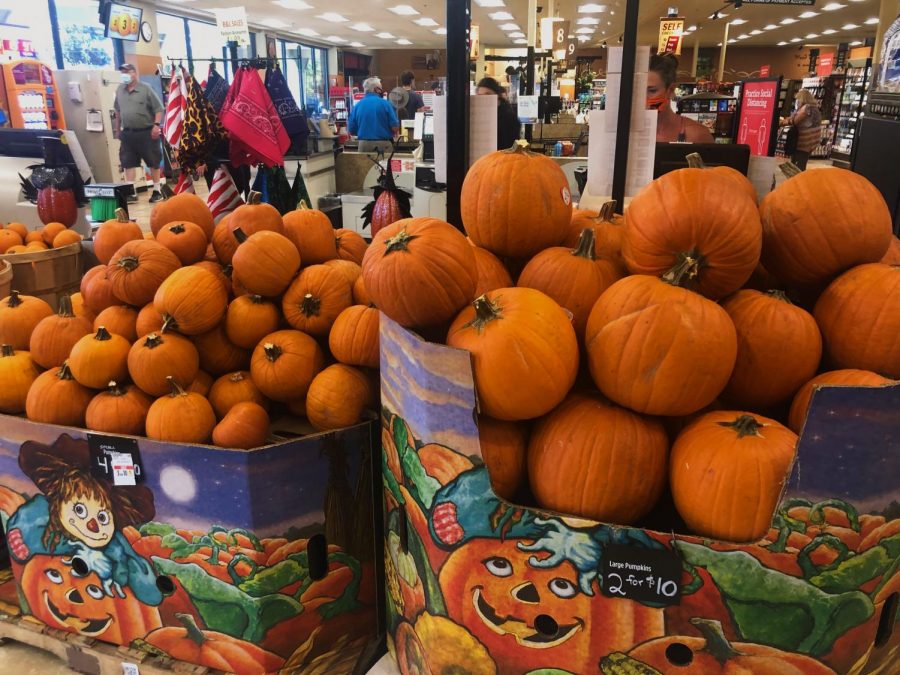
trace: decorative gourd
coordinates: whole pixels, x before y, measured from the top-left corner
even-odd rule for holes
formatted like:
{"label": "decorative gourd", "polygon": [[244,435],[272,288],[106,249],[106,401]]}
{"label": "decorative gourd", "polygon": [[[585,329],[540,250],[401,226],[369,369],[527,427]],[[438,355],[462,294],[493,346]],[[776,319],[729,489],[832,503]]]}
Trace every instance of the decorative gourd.
{"label": "decorative gourd", "polygon": [[734,323],[737,336],[737,355],[734,369],[722,395],[724,399],[740,407],[753,410],[766,408],[787,400],[817,372],[822,352],[822,339],[816,322],[808,312],[792,304],[781,291],[763,293],[753,290],[740,290],[721,304]]}
{"label": "decorative gourd", "polygon": [[23,238],[17,233],[8,229],[0,229],[0,254],[7,253],[8,249],[14,246],[18,246],[23,244]]}
{"label": "decorative gourd", "polygon": [[74,231],[66,229],[55,236],[51,245],[52,248],[59,248],[76,243],[80,243],[82,239],[81,235]]}
{"label": "decorative gourd", "polygon": [[254,382],[263,395],[272,400],[284,402],[305,396],[313,379],[324,367],[324,355],[320,346],[313,338],[306,334],[295,330],[281,330],[265,336],[252,353],[250,371]]}
{"label": "decorative gourd", "polygon": [[76,342],[71,351],[68,361],[73,377],[81,384],[92,389],[103,389],[109,381],[125,381],[128,375],[128,354],[131,346],[125,338],[108,332],[104,326],[100,326],[95,333],[86,335]]}
{"label": "decorative gourd", "polygon": [[487,467],[494,492],[503,499],[511,500],[515,498],[526,482],[526,460],[529,435],[527,426],[521,423],[498,420],[485,415],[478,415],[479,442],[483,461]]}
{"label": "decorative gourd", "polygon": [[96,314],[113,305],[121,303],[119,299],[114,295],[111,283],[108,276],[108,267],[104,265],[98,265],[87,271],[82,278],[80,288],[84,304],[89,309]]}
{"label": "decorative gourd", "polygon": [[387,316],[407,327],[433,326],[453,318],[473,298],[477,281],[477,271],[473,249],[460,232],[446,222],[431,218],[412,218],[399,221],[382,229],[376,236],[363,261],[363,277],[371,299]]}
{"label": "decorative gourd", "polygon": [[762,240],[762,229],[755,203],[726,176],[708,170],[689,168],[668,173],[655,180],[631,200],[625,216],[626,224],[622,253],[631,273],[658,276],[714,299],[722,298],[742,287],[758,264]]}
{"label": "decorative gourd", "polygon": [[341,312],[352,305],[352,287],[345,277],[338,271],[325,265],[313,265],[304,269],[286,291],[282,300],[282,309],[285,319],[289,325],[296,329],[317,337],[327,336],[335,320]]}
{"label": "decorative gourd", "polygon": [[879,262],[889,265],[900,265],[900,237],[892,236],[888,250]]}
{"label": "decorative gourd", "polygon": [[264,336],[277,330],[281,321],[281,314],[277,305],[259,295],[243,295],[236,298],[229,304],[225,319],[225,331],[229,341],[238,347],[245,349],[253,349]]}
{"label": "decorative gourd", "polygon": [[85,426],[85,414],[94,392],[77,382],[73,377],[67,363],[64,362],[61,366],[51,368],[40,375],[31,385],[26,399],[25,412],[29,420],[41,423],[80,427]]}
{"label": "decorative gourd", "polygon": [[201,369],[194,381],[187,389],[190,392],[197,393],[205,397],[208,396],[209,392],[214,381],[213,377]]}
{"label": "decorative gourd", "polygon": [[594,304],[601,294],[620,277],[611,262],[596,257],[594,247],[594,230],[586,227],[576,248],[554,247],[538,253],[526,266],[519,277],[517,286],[536,289],[546,294],[574,316],[572,321],[580,341],[584,340],[584,332],[588,317]]}
{"label": "decorative gourd", "polygon": [[500,260],[492,253],[486,249],[472,245],[475,257],[477,282],[476,283],[475,297],[500,288],[512,287],[514,284],[509,272]]}
{"label": "decorative gourd", "polygon": [[521,420],[534,418],[549,412],[563,400],[573,385],[577,374],[579,357],[576,335],[568,316],[553,300],[541,292],[527,288],[506,288],[490,292],[478,298],[458,315],[451,325],[447,337],[447,345],[471,352],[475,382],[481,412],[502,420]]}
{"label": "decorative gourd", "polygon": [[854,368],[873,371],[895,379],[900,379],[900,273],[900,267],[876,263],[858,266],[848,271],[832,282],[819,298],[815,306],[814,315],[822,332],[827,360],[832,365],[839,368]]}
{"label": "decorative gourd", "polygon": [[343,310],[335,320],[328,336],[328,342],[331,353],[338,361],[349,365],[378,368],[380,363],[380,342],[379,337],[380,313],[378,309],[361,305],[353,305]]}
{"label": "decorative gourd", "polygon": [[341,228],[334,230],[335,243],[338,259],[347,260],[355,263],[361,265],[368,246],[364,238],[354,231]]}
{"label": "decorative gourd", "polygon": [[153,399],[135,385],[120,385],[114,381],[109,383],[106,390],[95,395],[87,407],[85,418],[86,428],[95,431],[114,434],[144,435],[145,421]]}
{"label": "decorative gourd", "polygon": [[260,231],[271,231],[283,234],[284,228],[281,216],[277,209],[269,204],[261,202],[261,194],[257,192],[250,192],[248,202],[236,208],[227,218],[228,226],[232,233],[239,229],[248,237]]}
{"label": "decorative gourd", "polygon": [[853,266],[877,261],[884,256],[890,244],[892,229],[891,215],[880,192],[862,175],[843,169],[836,169],[825,172],[804,171],[785,181],[762,199],[760,206],[764,238],[762,261],[767,269],[789,286],[822,284]]}
{"label": "decorative gourd", "polygon": [[196,347],[189,339],[174,333],[151,333],[133,344],[127,357],[128,372],[135,384],[148,394],[154,397],[163,396],[171,389],[167,378],[172,377],[179,382],[193,382],[199,370],[199,355]]}
{"label": "decorative gourd", "polygon": [[175,254],[182,265],[190,265],[201,261],[205,257],[208,243],[207,235],[200,226],[188,221],[177,221],[164,225],[156,236],[157,242],[164,246]]}
{"label": "decorative gourd", "polygon": [[335,259],[322,263],[327,267],[340,271],[351,285],[355,284],[357,280],[362,277],[362,267],[357,263],[347,260]]}
{"label": "decorative gourd", "polygon": [[29,350],[35,363],[46,369],[62,366],[68,357],[72,348],[79,339],[92,332],[92,325],[87,319],[75,316],[72,309],[70,296],[62,295],[59,302],[59,308],[57,314],[45,317],[35,327],[31,335],[29,346]]}
{"label": "decorative gourd", "polygon": [[99,261],[103,264],[108,264],[112,257],[122,246],[130,241],[140,240],[144,238],[143,232],[138,224],[129,220],[126,211],[122,209],[117,209],[115,218],[104,222],[96,231],[93,238],[94,252]]}
{"label": "decorative gourd", "polygon": [[301,203],[298,209],[287,213],[283,217],[284,234],[295,246],[299,252],[304,265],[319,264],[338,257],[338,252],[335,240],[335,231],[327,215],[320,210],[308,208],[305,203]]}
{"label": "decorative gourd", "polygon": [[691,531],[702,536],[738,542],[755,541],[763,537],[771,526],[773,514],[792,463],[798,438],[796,434],[774,420],[749,413],[729,411],[715,411],[699,417],[679,434],[672,448],[670,460],[670,484],[676,509]]}
{"label": "decorative gourd", "polygon": [[162,332],[163,328],[163,317],[156,309],[152,301],[143,307],[139,312],[135,322],[135,327],[136,339],[147,335],[154,332]]}
{"label": "decorative gourd", "polygon": [[188,266],[176,270],[168,276],[159,287],[153,299],[156,310],[162,314],[167,325],[186,335],[198,335],[206,332],[217,326],[224,316],[227,308],[227,295],[218,278],[212,273],[200,267]]}
{"label": "decorative gourd", "polygon": [[545,508],[602,521],[623,524],[632,523],[653,508],[665,485],[668,439],[662,424],[610,403],[599,395],[572,394],[555,410],[537,422],[528,445],[528,472],[532,490],[539,505]]}
{"label": "decorative gourd", "polygon": [[737,351],[736,331],[728,314],[718,305],[693,292],[668,284],[654,277],[638,275],[624,278],[611,286],[596,303],[588,319],[585,343],[592,377],[603,394],[618,404],[641,413],[673,416],[690,414],[710,404],[723,391],[733,369]]}
{"label": "decorative gourd", "polygon": [[531,257],[545,248],[561,245],[566,236],[571,218],[572,204],[568,181],[560,167],[551,158],[530,152],[518,143],[511,148],[491,153],[482,157],[471,166],[464,180],[460,200],[461,215],[466,232],[474,243],[500,256]]}
{"label": "decorative gourd", "polygon": [[230,296],[232,291],[232,281],[231,276],[233,272],[231,266],[224,267],[216,261],[204,260],[193,264],[193,266],[204,269],[212,273],[220,282],[227,296]]}
{"label": "decorative gourd", "polygon": [[373,304],[367,290],[366,289],[364,280],[360,274],[352,284],[352,295],[354,304],[368,306]]}
{"label": "decorative gourd", "polygon": [[212,431],[213,444],[226,448],[252,449],[266,444],[269,424],[269,418],[266,410],[257,403],[246,401],[235,403]]}
{"label": "decorative gourd", "polygon": [[137,330],[136,326],[139,313],[135,308],[129,306],[119,305],[114,305],[102,311],[95,319],[93,323],[93,330],[96,331],[101,325],[105,326],[110,333],[120,335],[126,339],[129,343],[133,343],[137,338]]}
{"label": "decorative gourd", "polygon": [[81,293],[80,291],[71,295],[70,298],[73,312],[76,316],[84,318],[92,323],[96,315],[93,311],[86,307]]}
{"label": "decorative gourd", "polygon": [[186,192],[176,195],[154,205],[150,217],[150,224],[153,235],[157,236],[159,232],[166,224],[178,221],[187,221],[198,225],[204,232],[208,239],[212,238],[215,225],[212,215],[203,199],[195,194]]}
{"label": "decorative gourd", "polygon": [[368,379],[359,369],[342,364],[334,364],[324,369],[313,378],[306,395],[306,416],[313,427],[320,431],[326,431],[351,426],[359,423],[366,408],[371,403],[372,395]]}
{"label": "decorative gourd", "polygon": [[14,289],[8,297],[0,301],[0,344],[7,344],[18,350],[28,350],[30,343],[31,335],[38,324],[45,318],[53,315],[53,311],[49,304],[43,300],[34,296],[22,295]]}
{"label": "decorative gourd", "polygon": [[0,412],[5,413],[17,414],[25,411],[27,394],[30,388],[39,375],[39,370],[28,351],[16,351],[12,345],[4,343],[0,347],[0,402]]}
{"label": "decorative gourd", "polygon": [[48,186],[38,190],[37,203],[38,216],[41,222],[49,224],[57,221],[65,227],[70,227],[76,223],[78,216],[78,209],[73,188],[60,188]]}
{"label": "decorative gourd", "polygon": [[211,241],[214,250],[219,262],[224,265],[230,265],[239,242],[235,239],[226,217],[216,225]]}
{"label": "decorative gourd", "polygon": [[208,394],[208,398],[219,420],[223,419],[228,412],[235,404],[243,402],[252,402],[260,406],[265,410],[268,410],[269,403],[256,386],[249,372],[245,371],[237,371],[220,376],[212,385]]}
{"label": "decorative gourd", "polygon": [[146,435],[150,439],[180,443],[206,443],[210,440],[212,431],[216,424],[215,414],[207,399],[199,394],[185,391],[173,378],[169,376],[170,393],[157,399],[149,408],[146,419]]}
{"label": "decorative gourd", "polygon": [[205,371],[217,377],[223,374],[239,370],[244,370],[249,367],[251,352],[235,345],[228,338],[224,324],[219,324],[210,331],[193,337],[193,341],[200,355],[200,367]]}
{"label": "decorative gourd", "polygon": [[574,209],[567,236],[563,245],[572,248],[577,246],[584,228],[590,227],[594,232],[595,251],[598,258],[610,261],[622,277],[627,275],[628,271],[622,252],[622,246],[625,229],[625,220],[623,216],[615,213],[616,202],[611,200],[604,203],[598,213],[589,210],[579,209]]}
{"label": "decorative gourd", "polygon": [[126,304],[142,306],[154,299],[155,293],[166,278],[182,265],[174,253],[156,241],[148,240],[127,242],[114,254],[108,266],[108,276],[114,296]]}
{"label": "decorative gourd", "polygon": [[55,222],[51,221],[44,226],[41,230],[41,239],[47,248],[51,247],[56,236],[67,230],[67,226],[60,222]]}
{"label": "decorative gourd", "polygon": [[289,238],[275,232],[261,231],[247,237],[240,229],[236,229],[234,233],[240,244],[232,259],[234,274],[238,275],[245,288],[251,293],[267,297],[280,296],[290,284],[300,267],[301,259],[297,249]]}
{"label": "decorative gourd", "polygon": [[788,421],[789,428],[797,434],[801,433],[806,417],[814,389],[824,385],[857,386],[880,386],[892,383],[891,380],[871,371],[854,369],[844,369],[826,372],[818,375],[804,384],[795,395],[791,406]]}

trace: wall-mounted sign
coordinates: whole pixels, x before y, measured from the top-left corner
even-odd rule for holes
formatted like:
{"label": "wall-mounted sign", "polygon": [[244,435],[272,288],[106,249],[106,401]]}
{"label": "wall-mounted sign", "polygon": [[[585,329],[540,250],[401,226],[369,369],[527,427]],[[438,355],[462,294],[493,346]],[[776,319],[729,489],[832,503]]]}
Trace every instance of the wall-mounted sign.
{"label": "wall-mounted sign", "polygon": [[759,72],[760,77],[768,77],[770,73],[770,65],[764,65],[760,67],[760,74]]}
{"label": "wall-mounted sign", "polygon": [[245,9],[242,5],[237,7],[223,8],[216,9],[214,12],[218,29],[225,42],[235,42],[240,46],[249,46],[250,42],[249,31]]}
{"label": "wall-mounted sign", "polygon": [[821,77],[825,77],[832,74],[834,66],[834,53],[827,53],[819,56],[816,68],[816,74]]}
{"label": "wall-mounted sign", "polygon": [[658,53],[669,53],[677,55],[681,55],[682,37],[684,26],[684,18],[676,18],[662,17],[660,21],[658,48]]}

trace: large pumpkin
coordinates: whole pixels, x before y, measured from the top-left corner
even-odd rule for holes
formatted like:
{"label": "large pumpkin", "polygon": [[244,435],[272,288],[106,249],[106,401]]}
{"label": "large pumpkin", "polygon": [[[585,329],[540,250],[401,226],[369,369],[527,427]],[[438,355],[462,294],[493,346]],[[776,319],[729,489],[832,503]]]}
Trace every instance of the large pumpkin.
{"label": "large pumpkin", "polygon": [[61,295],[59,303],[58,314],[45,317],[35,326],[30,339],[30,350],[33,360],[43,368],[49,368],[61,366],[68,357],[73,346],[80,338],[92,332],[91,323],[85,318],[75,316],[73,312],[70,297],[66,295]]}
{"label": "large pumpkin", "polygon": [[215,225],[212,215],[204,200],[195,194],[186,192],[176,195],[154,205],[151,212],[150,225],[155,237],[166,224],[178,221],[187,221],[196,224],[202,228],[208,239],[212,238]]}
{"label": "large pumpkin", "polygon": [[327,336],[339,314],[352,305],[352,286],[341,272],[325,265],[312,265],[304,269],[290,285],[282,298],[282,310],[286,321],[291,327],[317,337]]}
{"label": "large pumpkin", "polygon": [[213,375],[217,376],[238,370],[248,369],[250,362],[250,351],[234,344],[229,340],[224,324],[219,324],[211,330],[193,337],[193,341],[200,355],[200,365],[201,369]]}
{"label": "large pumpkin", "polygon": [[798,435],[774,420],[742,412],[714,411],[697,419],[680,433],[672,448],[670,462],[670,483],[676,509],[692,532],[703,536],[739,542],[755,541],[765,536],[772,522],[773,514],[794,458]]}
{"label": "large pumpkin", "polygon": [[823,334],[827,360],[833,366],[840,368],[854,368],[874,371],[895,379],[900,377],[900,267],[876,263],[853,268],[831,283],[816,303],[814,314]]}
{"label": "large pumpkin", "polygon": [[510,148],[484,155],[472,165],[465,177],[460,198],[461,215],[466,232],[474,243],[500,256],[529,257],[546,248],[560,245],[566,236],[571,218],[572,202],[567,178],[557,163],[548,157],[528,151],[519,143]]}
{"label": "large pumpkin", "polygon": [[277,209],[269,204],[261,202],[261,194],[257,192],[251,192],[247,203],[237,207],[227,218],[227,225],[232,233],[239,228],[248,237],[257,232],[266,230],[282,234],[284,229],[281,216]]}
{"label": "large pumpkin", "polygon": [[879,261],[889,248],[892,230],[891,215],[880,192],[862,175],[843,169],[825,171],[804,171],[785,181],[763,199],[760,205],[764,236],[762,260],[767,269],[788,285],[813,285],[826,282],[854,265]]}
{"label": "large pumpkin", "polygon": [[98,228],[93,237],[94,253],[101,264],[108,264],[113,255],[125,244],[130,241],[143,239],[143,232],[138,224],[129,220],[127,212],[123,209],[116,209],[115,218],[106,221]]}
{"label": "large pumpkin", "polygon": [[26,399],[25,412],[29,420],[42,423],[81,427],[85,425],[85,412],[95,392],[75,381],[66,362],[59,367],[55,367],[42,373],[31,385]]}
{"label": "large pumpkin", "polygon": [[123,305],[114,305],[107,308],[98,314],[94,320],[92,330],[97,330],[101,325],[106,327],[112,333],[120,335],[128,341],[132,343],[137,339],[137,321],[139,314],[138,310],[132,307]]}
{"label": "large pumpkin", "polygon": [[109,383],[106,390],[95,395],[88,405],[85,414],[85,425],[87,429],[112,434],[143,435],[147,414],[154,400],[135,385],[121,385],[113,381]]}
{"label": "large pumpkin", "polygon": [[238,403],[245,402],[255,403],[264,408],[268,409],[268,402],[256,386],[251,377],[250,373],[246,371],[236,371],[221,376],[212,385],[209,391],[208,398],[219,420],[223,419],[230,409]]}
{"label": "large pumpkin", "polygon": [[199,394],[187,391],[170,376],[168,380],[171,390],[168,395],[158,398],[149,408],[146,419],[146,433],[148,438],[177,443],[205,443],[209,441],[216,422],[215,414],[208,400]]}
{"label": "large pumpkin", "polygon": [[714,299],[724,297],[742,287],[758,264],[762,240],[760,220],[755,203],[727,177],[710,171],[688,168],[671,172],[654,181],[631,200],[625,216],[627,225],[623,245],[623,257],[632,273],[659,276]]}
{"label": "large pumpkin", "polygon": [[572,248],[577,247],[584,229],[591,228],[594,233],[595,248],[597,257],[610,261],[615,267],[621,276],[625,276],[628,272],[622,253],[622,244],[624,239],[625,225],[625,220],[623,216],[615,213],[616,202],[612,200],[604,203],[597,213],[588,210],[578,209],[573,210],[568,233],[563,245]]}
{"label": "large pumpkin", "polygon": [[17,414],[25,411],[27,395],[30,388],[39,375],[39,370],[27,351],[16,352],[10,344],[1,344],[0,349],[0,403],[0,412]]}
{"label": "large pumpkin", "polygon": [[281,330],[265,336],[253,352],[251,359],[251,374],[254,382],[262,393],[270,399],[283,402],[301,398],[305,396],[315,375],[324,368],[324,353],[316,341],[307,334],[294,330]]}
{"label": "large pumpkin", "polygon": [[86,272],[81,280],[80,289],[84,305],[96,315],[112,305],[120,304],[120,300],[114,295],[108,274],[108,265],[97,265]]}
{"label": "large pumpkin", "polygon": [[42,320],[53,315],[53,310],[47,302],[37,297],[22,295],[14,289],[9,296],[0,301],[0,344],[10,344],[14,349],[23,350],[28,350],[33,331]]}
{"label": "large pumpkin", "polygon": [[610,652],[630,649],[635,644],[664,635],[663,610],[623,599],[611,600],[602,596],[595,582],[592,596],[586,595],[580,587],[578,570],[567,559],[555,566],[540,567],[532,564],[534,553],[521,550],[520,542],[515,539],[475,538],[461,546],[450,555],[440,572],[439,580],[450,619],[467,628],[496,658],[499,671],[506,673],[527,673],[539,668],[557,668],[573,673],[595,673],[600,658]]}
{"label": "large pumpkin", "polygon": [[496,494],[504,499],[511,500],[517,497],[519,492],[526,482],[526,457],[529,437],[528,426],[521,423],[498,420],[485,415],[478,415],[479,442],[482,458],[488,470],[492,486]]}
{"label": "large pumpkin", "polygon": [[476,269],[476,282],[475,297],[500,288],[511,287],[515,285],[509,272],[500,259],[486,249],[472,245],[475,257]]}
{"label": "large pumpkin", "polygon": [[127,360],[129,374],[134,382],[140,389],[154,397],[162,396],[171,390],[167,377],[172,376],[176,381],[190,383],[194,381],[199,369],[199,355],[196,347],[189,339],[174,333],[168,332],[162,334],[152,333],[134,343],[129,352]]}
{"label": "large pumpkin", "polygon": [[156,291],[169,275],[180,267],[181,263],[176,255],[160,243],[150,240],[126,242],[111,258],[107,272],[113,294],[122,302],[135,306],[142,306],[154,299]]}
{"label": "large pumpkin", "polygon": [[265,297],[279,296],[290,284],[300,267],[301,259],[297,249],[290,239],[276,232],[261,231],[246,237],[240,229],[234,232],[240,244],[232,259],[234,272],[248,291]]}
{"label": "large pumpkin", "polygon": [[358,369],[344,364],[333,364],[323,370],[314,377],[309,387],[306,397],[306,416],[313,427],[320,431],[326,431],[351,426],[359,423],[366,408],[372,401],[372,393],[369,381],[364,373]]}
{"label": "large pumpkin", "polygon": [[353,305],[343,310],[335,320],[328,337],[329,347],[333,355],[339,362],[351,365],[378,368],[380,363],[380,343],[379,339],[380,313],[378,309],[361,305]]}
{"label": "large pumpkin", "polygon": [[283,217],[284,235],[291,240],[299,252],[304,265],[319,264],[338,257],[338,250],[335,239],[335,231],[327,215],[319,210],[309,208],[302,202],[298,209],[287,213]]}
{"label": "large pumpkin", "polygon": [[197,335],[209,331],[221,321],[227,309],[227,295],[220,282],[214,274],[205,269],[194,266],[188,266],[176,270],[160,285],[153,299],[156,310],[162,314],[167,324],[187,335]]}
{"label": "large pumpkin", "polygon": [[234,299],[228,306],[225,321],[225,328],[228,339],[235,345],[244,349],[253,349],[264,336],[278,329],[281,320],[281,316],[278,306],[273,302],[258,295],[243,295]]}
{"label": "large pumpkin", "polygon": [[758,201],[758,196],[755,188],[747,176],[734,168],[724,165],[710,167],[706,165],[699,153],[692,153],[685,156],[689,167],[694,168],[705,169],[709,172],[721,175],[732,181],[735,187],[748,195],[755,205]]}
{"label": "large pumpkin", "polygon": [[74,377],[80,384],[93,389],[104,389],[110,381],[126,381],[128,374],[128,357],[130,345],[123,337],[110,333],[102,326],[93,334],[84,335],[73,347],[69,357],[69,366]]}
{"label": "large pumpkin", "polygon": [[575,331],[566,313],[550,298],[539,291],[527,288],[506,288],[482,295],[459,314],[450,327],[447,338],[447,345],[471,352],[476,389],[481,412],[502,420],[521,420],[534,418],[547,413],[562,401],[574,383],[578,368],[578,346]]}
{"label": "large pumpkin", "polygon": [[176,255],[182,265],[189,265],[202,261],[206,255],[208,243],[206,234],[200,226],[194,223],[182,220],[166,224],[157,234],[156,240]]}
{"label": "large pumpkin", "polygon": [[814,389],[819,386],[828,385],[855,386],[881,386],[893,382],[891,380],[871,371],[852,369],[842,369],[823,373],[813,378],[803,385],[795,395],[790,409],[788,426],[796,433],[800,434],[804,424]]}
{"label": "large pumpkin", "polygon": [[601,391],[613,401],[638,412],[661,415],[687,415],[709,405],[724,389],[734,366],[737,350],[736,332],[732,321],[721,307],[697,294],[649,276],[635,275],[618,281],[603,294],[593,308],[586,328],[586,345],[592,377]]}

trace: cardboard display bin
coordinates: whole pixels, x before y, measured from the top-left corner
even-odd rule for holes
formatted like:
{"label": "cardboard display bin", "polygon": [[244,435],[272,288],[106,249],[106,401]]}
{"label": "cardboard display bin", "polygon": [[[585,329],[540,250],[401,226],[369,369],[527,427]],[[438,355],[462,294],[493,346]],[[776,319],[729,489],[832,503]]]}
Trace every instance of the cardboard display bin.
{"label": "cardboard display bin", "polygon": [[382,427],[388,644],[403,673],[551,674],[721,672],[730,667],[748,672],[849,673],[896,673],[900,658],[900,385],[877,388],[826,387],[815,394],[796,460],[767,538],[752,544],[717,541],[675,532],[615,526],[519,506],[495,496],[480,453],[471,362],[468,353],[426,342],[383,316],[381,325]]}
{"label": "cardboard display bin", "polygon": [[330,433],[301,436],[277,422],[273,436],[284,441],[249,451],[157,442],[144,438],[95,435],[80,429],[34,423],[18,417],[0,416],[0,512],[23,611],[53,628],[112,643],[144,649],[216,669],[241,673],[286,672],[363,673],[383,646],[383,593],[380,585],[381,515],[373,480],[377,422],[371,421]]}

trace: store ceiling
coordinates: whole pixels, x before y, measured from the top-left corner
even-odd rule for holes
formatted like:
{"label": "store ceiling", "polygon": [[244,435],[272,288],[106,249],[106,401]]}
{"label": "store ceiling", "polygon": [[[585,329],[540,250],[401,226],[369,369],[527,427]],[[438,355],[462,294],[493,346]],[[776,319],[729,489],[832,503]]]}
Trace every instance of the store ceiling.
{"label": "store ceiling", "polygon": [[[640,0],[639,40],[640,44],[656,44],[659,17],[666,15],[669,7],[677,7],[686,21],[686,28],[697,27],[686,39],[688,46],[698,37],[702,46],[714,46],[722,41],[726,20],[743,22],[730,25],[730,44],[764,46],[822,45],[859,41],[875,35],[875,25],[867,22],[878,16],[879,0],[815,0],[814,6],[745,4],[738,10],[720,0],[685,0],[680,4],[674,0]],[[440,0],[242,0],[252,24],[270,27],[280,32],[338,45],[374,49],[399,48],[443,48],[446,4]],[[486,47],[511,47],[524,46],[516,31],[526,35],[528,0],[472,0],[473,23],[479,24],[481,44]],[[624,28],[624,0],[605,0],[596,12],[580,12],[588,0],[557,0],[554,4],[554,15],[570,20],[570,32],[584,37],[580,44],[586,47],[599,46],[604,40],[614,45]],[[176,3],[158,2],[160,6],[178,7],[211,14],[213,8],[228,5],[221,0],[180,0]],[[537,0],[543,16],[550,16],[550,1]],[[417,13],[400,14],[391,11],[401,3]],[[491,18],[496,12],[508,12],[513,18]],[[717,9],[721,12],[718,21],[710,18]]]}

